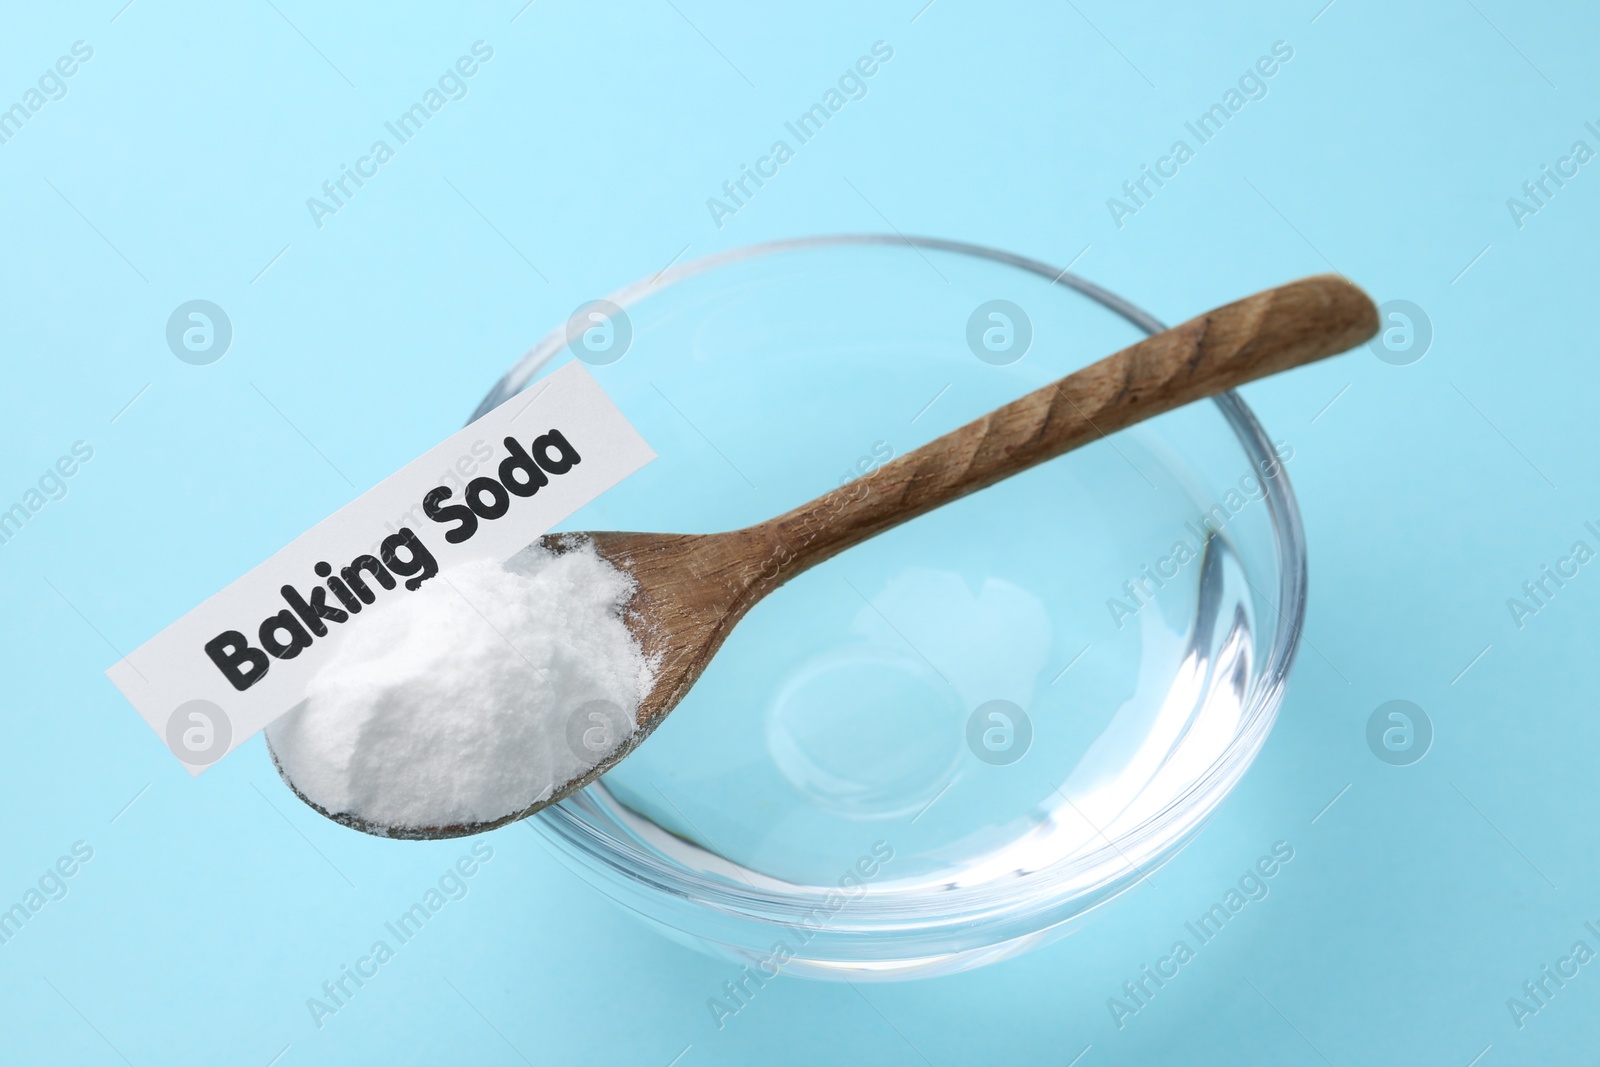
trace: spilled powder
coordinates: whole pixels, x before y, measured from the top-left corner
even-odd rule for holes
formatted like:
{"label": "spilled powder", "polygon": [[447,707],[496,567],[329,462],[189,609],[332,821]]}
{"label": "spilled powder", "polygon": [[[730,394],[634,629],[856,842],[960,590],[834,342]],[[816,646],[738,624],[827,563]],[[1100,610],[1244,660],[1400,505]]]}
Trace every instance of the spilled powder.
{"label": "spilled powder", "polygon": [[522,810],[593,767],[635,732],[634,713],[652,681],[653,671],[621,614],[633,590],[632,580],[585,544],[559,555],[533,545],[503,565],[490,560],[462,565],[411,593],[376,604],[310,683],[307,701],[266,728],[282,774],[305,797],[331,814],[354,816],[385,828],[424,828],[492,821]]}

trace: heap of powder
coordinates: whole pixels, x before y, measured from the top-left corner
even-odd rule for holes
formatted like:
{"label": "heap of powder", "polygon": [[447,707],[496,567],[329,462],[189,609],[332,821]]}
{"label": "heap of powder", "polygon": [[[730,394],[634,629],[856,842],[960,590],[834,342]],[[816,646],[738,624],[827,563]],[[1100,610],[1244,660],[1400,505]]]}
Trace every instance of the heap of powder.
{"label": "heap of powder", "polygon": [[634,733],[636,708],[653,681],[653,672],[621,614],[634,588],[630,577],[599,557],[590,543],[558,555],[534,545],[503,565],[486,561],[463,565],[411,592],[371,607],[310,683],[306,702],[268,727],[267,736],[284,776],[303,796],[333,815],[351,815],[383,828],[424,828],[492,821],[522,810],[591,768]]}

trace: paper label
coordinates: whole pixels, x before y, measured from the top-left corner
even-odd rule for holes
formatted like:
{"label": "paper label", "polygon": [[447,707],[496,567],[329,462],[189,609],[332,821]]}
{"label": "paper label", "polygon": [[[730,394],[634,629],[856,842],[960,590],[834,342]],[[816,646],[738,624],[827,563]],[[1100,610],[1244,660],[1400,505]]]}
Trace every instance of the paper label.
{"label": "paper label", "polygon": [[175,755],[196,775],[302,701],[309,681],[326,660],[340,633],[362,625],[362,609],[405,596],[453,567],[482,558],[506,559],[656,457],[582,364],[572,362],[478,419],[331,515],[111,667],[106,674]]}

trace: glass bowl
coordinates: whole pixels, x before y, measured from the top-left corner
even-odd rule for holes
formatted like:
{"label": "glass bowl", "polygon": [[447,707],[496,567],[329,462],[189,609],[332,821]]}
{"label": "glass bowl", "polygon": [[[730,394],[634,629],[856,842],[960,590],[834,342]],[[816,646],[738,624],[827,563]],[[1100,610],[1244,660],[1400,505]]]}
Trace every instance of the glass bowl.
{"label": "glass bowl", "polygon": [[[1240,398],[1230,393],[1118,433],[881,535],[788,582],[743,619],[690,694],[648,741],[598,782],[529,822],[576,874],[669,937],[752,965],[758,973],[856,980],[945,974],[1008,957],[1057,937],[1175,855],[1238,781],[1273,725],[1306,606],[1303,534],[1285,469],[1294,451],[1269,439]],[[1000,405],[1162,328],[1153,317],[1059,268],[990,249],[937,239],[862,234],[769,243],[678,265],[581,310],[521,359],[484,400],[480,413],[580,355],[661,458],[565,522],[563,528],[709,533],[755,523],[830,490]]]}

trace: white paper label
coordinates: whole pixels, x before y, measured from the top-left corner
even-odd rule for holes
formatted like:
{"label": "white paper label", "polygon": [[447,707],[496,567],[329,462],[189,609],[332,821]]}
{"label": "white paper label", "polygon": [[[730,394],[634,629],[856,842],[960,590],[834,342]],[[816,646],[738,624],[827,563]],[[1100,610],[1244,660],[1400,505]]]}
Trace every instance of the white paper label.
{"label": "white paper label", "polygon": [[307,685],[342,633],[363,624],[360,609],[409,594],[439,573],[480,558],[506,559],[656,457],[582,364],[572,362],[478,419],[324,520],[111,667],[106,674],[193,775],[199,773],[303,700]]}

